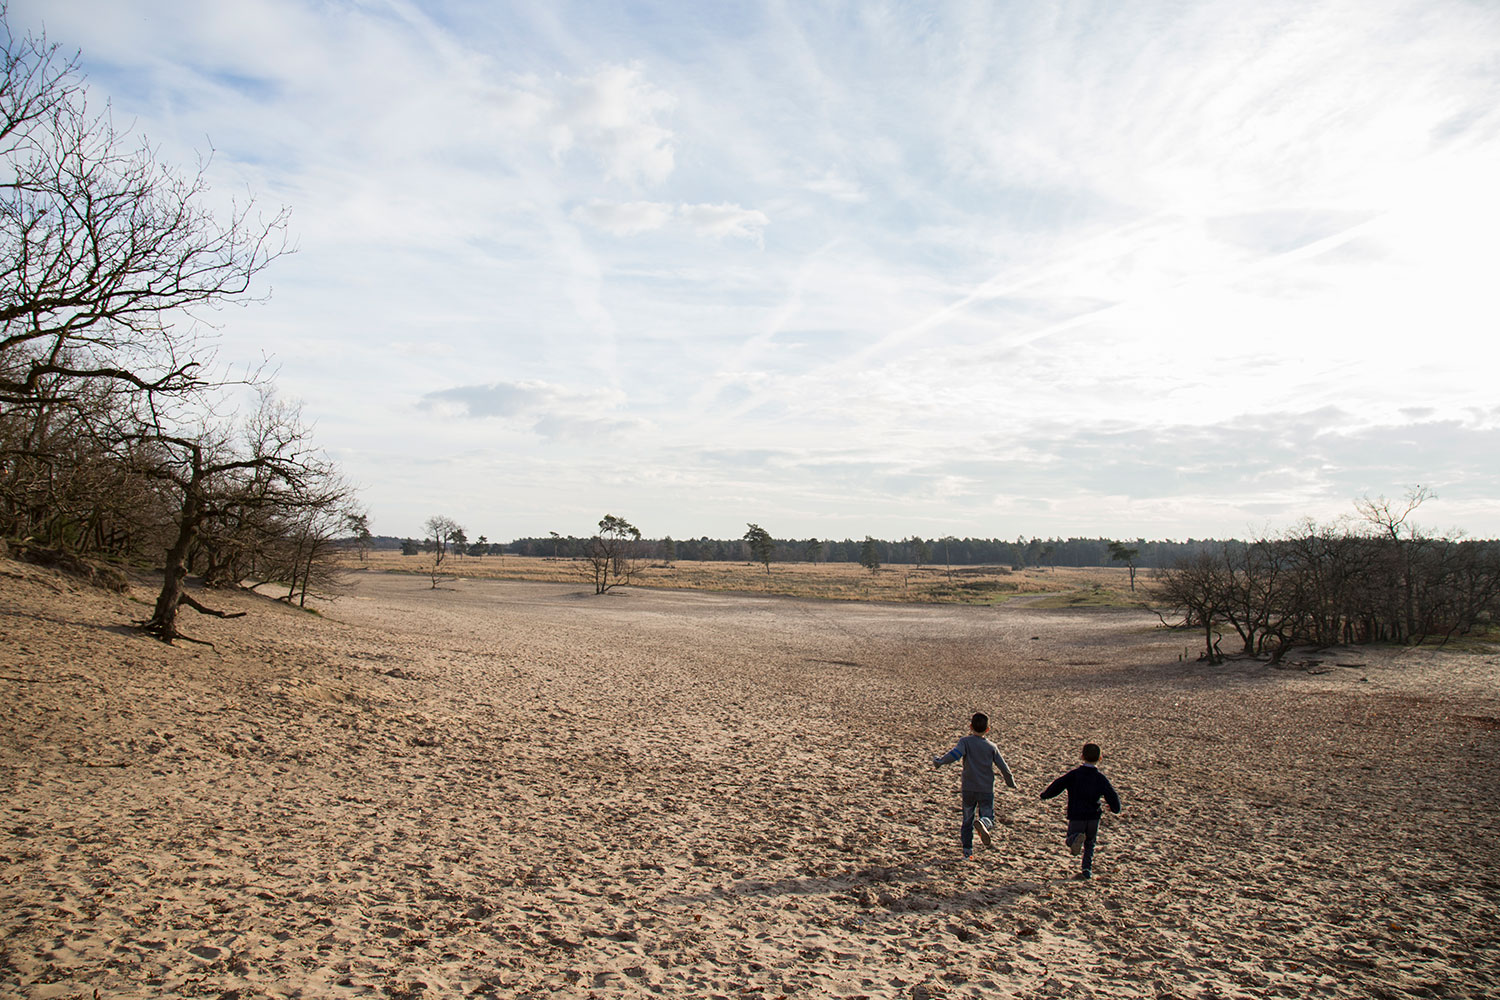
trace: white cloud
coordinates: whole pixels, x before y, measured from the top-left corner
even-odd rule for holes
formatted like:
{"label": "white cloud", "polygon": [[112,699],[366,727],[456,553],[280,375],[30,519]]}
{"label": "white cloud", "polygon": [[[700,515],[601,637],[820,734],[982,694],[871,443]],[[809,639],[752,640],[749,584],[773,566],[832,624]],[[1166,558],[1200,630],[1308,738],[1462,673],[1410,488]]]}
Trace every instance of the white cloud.
{"label": "white cloud", "polygon": [[617,236],[629,236],[661,228],[670,221],[674,213],[674,207],[669,204],[650,202],[613,203],[596,200],[574,210],[573,217]]}
{"label": "white cloud", "polygon": [[574,387],[531,380],[458,386],[426,393],[418,403],[419,408],[440,417],[484,420],[499,419],[529,430],[546,439],[598,440],[646,427],[645,421],[620,413],[627,400],[623,393],[608,388]]}
{"label": "white cloud", "polygon": [[807,189],[837,201],[852,203],[862,203],[868,201],[868,194],[858,183],[843,176],[836,171],[830,170],[819,177],[807,181],[805,185]]}
{"label": "white cloud", "polygon": [[769,220],[763,212],[734,205],[685,205],[677,206],[656,202],[614,203],[595,199],[571,212],[573,218],[617,236],[629,236],[663,228],[674,219],[682,219],[696,235],[720,239],[729,237],[746,239],[758,244],[762,243],[762,233]]}
{"label": "white cloud", "polygon": [[656,123],[656,115],[671,108],[673,102],[670,96],[648,84],[637,67],[614,66],[587,77],[562,81],[556,92],[549,130],[554,152],[560,155],[579,143],[590,148],[606,165],[606,179],[659,184],[672,173],[675,163],[672,131]]}
{"label": "white cloud", "polygon": [[730,237],[747,239],[757,243],[762,241],[763,231],[770,221],[766,214],[758,210],[742,208],[738,205],[726,203],[683,205],[680,210],[681,214],[698,233],[721,238]]}

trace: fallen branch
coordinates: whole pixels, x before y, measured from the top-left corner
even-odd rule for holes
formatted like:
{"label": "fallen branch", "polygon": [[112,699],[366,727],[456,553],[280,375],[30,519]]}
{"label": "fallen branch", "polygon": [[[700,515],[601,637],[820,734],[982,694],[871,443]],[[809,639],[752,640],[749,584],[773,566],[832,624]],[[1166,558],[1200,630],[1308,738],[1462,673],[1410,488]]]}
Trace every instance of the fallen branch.
{"label": "fallen branch", "polygon": [[225,619],[243,617],[248,612],[223,612],[205,606],[184,592],[180,598],[180,603],[187,605],[199,613]]}

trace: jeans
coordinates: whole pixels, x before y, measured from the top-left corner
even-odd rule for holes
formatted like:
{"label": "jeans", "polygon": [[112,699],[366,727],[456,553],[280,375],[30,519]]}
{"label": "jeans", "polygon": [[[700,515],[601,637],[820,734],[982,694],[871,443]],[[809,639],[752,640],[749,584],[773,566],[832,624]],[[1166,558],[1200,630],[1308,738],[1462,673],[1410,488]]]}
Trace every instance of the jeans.
{"label": "jeans", "polygon": [[974,826],[976,814],[994,824],[994,796],[964,791],[962,795],[963,811],[963,822],[961,828],[961,844],[965,855],[970,854],[973,846]]}
{"label": "jeans", "polygon": [[1091,872],[1092,863],[1100,821],[1099,817],[1087,820],[1075,819],[1069,819],[1065,842],[1071,842],[1075,836],[1082,834],[1085,838],[1082,857],[1081,871],[1086,872]]}

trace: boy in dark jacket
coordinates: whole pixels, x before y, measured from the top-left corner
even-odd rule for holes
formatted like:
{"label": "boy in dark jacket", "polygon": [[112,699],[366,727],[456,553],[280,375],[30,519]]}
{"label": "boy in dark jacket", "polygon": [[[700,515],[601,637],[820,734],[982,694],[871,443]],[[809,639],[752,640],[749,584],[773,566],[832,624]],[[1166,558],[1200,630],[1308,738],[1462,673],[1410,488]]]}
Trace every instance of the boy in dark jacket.
{"label": "boy in dark jacket", "polygon": [[1101,796],[1115,814],[1121,813],[1121,805],[1119,796],[1107,778],[1096,768],[1101,756],[1100,746],[1089,742],[1082,749],[1082,764],[1052,782],[1040,795],[1043,800],[1053,798],[1065,790],[1069,793],[1066,812],[1068,824],[1065,842],[1074,856],[1082,852],[1081,879],[1092,878],[1092,863],[1102,811],[1099,802]]}
{"label": "boy in dark jacket", "polygon": [[960,739],[955,747],[945,755],[933,759],[934,768],[963,759],[961,790],[964,814],[961,829],[961,842],[964,858],[971,858],[974,830],[977,824],[982,841],[989,846],[994,825],[993,811],[995,767],[999,770],[1009,788],[1016,788],[1014,778],[999,750],[985,736],[988,730],[988,720],[986,714],[976,713],[971,718],[971,733]]}

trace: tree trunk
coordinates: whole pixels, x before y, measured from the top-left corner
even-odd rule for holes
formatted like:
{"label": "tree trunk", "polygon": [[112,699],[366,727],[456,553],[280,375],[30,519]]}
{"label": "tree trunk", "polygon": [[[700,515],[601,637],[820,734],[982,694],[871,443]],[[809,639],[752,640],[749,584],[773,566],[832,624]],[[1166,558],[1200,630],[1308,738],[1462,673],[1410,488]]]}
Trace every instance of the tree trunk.
{"label": "tree trunk", "polygon": [[288,593],[284,599],[289,605],[297,593],[298,579],[298,575],[301,562],[299,552],[292,561],[291,578],[288,585]]}
{"label": "tree trunk", "polygon": [[188,552],[196,534],[200,507],[194,487],[185,489],[177,536],[167,554],[163,572],[163,583],[151,618],[141,628],[169,644],[179,636],[176,626],[176,614],[183,595],[183,583],[187,574],[186,563]]}
{"label": "tree trunk", "polygon": [[311,543],[308,548],[308,552],[305,566],[303,571],[299,604],[300,609],[305,607],[308,585],[312,570],[316,543]]}

